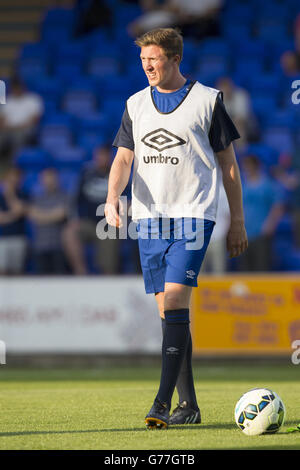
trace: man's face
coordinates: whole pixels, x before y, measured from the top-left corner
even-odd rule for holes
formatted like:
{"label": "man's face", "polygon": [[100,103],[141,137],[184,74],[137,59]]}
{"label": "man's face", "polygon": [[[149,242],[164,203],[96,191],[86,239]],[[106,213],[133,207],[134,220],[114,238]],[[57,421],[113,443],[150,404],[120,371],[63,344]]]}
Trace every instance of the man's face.
{"label": "man's face", "polygon": [[168,83],[171,79],[178,66],[178,56],[169,59],[165,54],[162,48],[153,44],[148,46],[143,46],[141,49],[141,53],[140,55],[143,69],[148,79],[150,86],[162,87]]}

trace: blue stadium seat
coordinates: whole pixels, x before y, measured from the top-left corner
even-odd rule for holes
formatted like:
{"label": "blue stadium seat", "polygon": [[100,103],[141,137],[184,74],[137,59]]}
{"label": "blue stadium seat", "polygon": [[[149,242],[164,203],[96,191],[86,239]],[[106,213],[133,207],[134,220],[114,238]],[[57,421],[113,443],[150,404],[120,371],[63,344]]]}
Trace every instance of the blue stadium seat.
{"label": "blue stadium seat", "polygon": [[63,111],[72,115],[79,116],[83,113],[96,111],[97,105],[97,101],[96,97],[92,92],[86,91],[76,90],[74,89],[69,91],[64,95],[61,106]]}
{"label": "blue stadium seat", "polygon": [[109,132],[110,123],[108,121],[107,117],[104,113],[97,111],[93,112],[82,113],[78,118],[76,122],[77,132],[100,132],[101,134]]}
{"label": "blue stadium seat", "polygon": [[240,57],[244,57],[249,60],[250,59],[257,59],[264,60],[266,56],[267,52],[266,46],[264,42],[264,41],[257,39],[251,39],[253,40],[245,41],[241,41],[236,43],[236,54],[239,60]]}
{"label": "blue stadium seat", "polygon": [[52,26],[59,25],[67,25],[73,22],[74,20],[74,10],[69,8],[65,8],[59,7],[58,8],[52,7],[54,8],[50,8],[45,12],[44,17],[42,22],[43,24],[47,24]]}
{"label": "blue stadium seat", "polygon": [[278,160],[278,152],[273,148],[269,146],[264,143],[252,143],[254,144],[249,144],[245,150],[244,148],[243,154],[246,155],[256,155],[260,160],[266,167],[276,164]]}
{"label": "blue stadium seat", "polygon": [[79,136],[77,140],[77,144],[86,150],[89,159],[92,158],[92,154],[94,149],[107,143],[108,137],[106,133],[96,132],[82,132]]}
{"label": "blue stadium seat", "polygon": [[218,78],[222,76],[226,76],[229,74],[228,61],[224,58],[212,56],[206,56],[201,59],[198,62],[195,69],[195,74],[199,74],[199,76],[204,75],[214,76]]}
{"label": "blue stadium seat", "polygon": [[40,185],[39,176],[40,169],[39,169],[35,171],[31,169],[24,171],[22,178],[22,188],[25,192],[31,196],[37,194],[40,189]]}
{"label": "blue stadium seat", "polygon": [[83,41],[75,40],[62,44],[58,49],[56,55],[56,60],[59,62],[78,62],[82,63],[85,61],[86,55],[88,52],[86,49],[86,45]]}
{"label": "blue stadium seat", "polygon": [[54,29],[52,25],[48,27],[44,27],[41,32],[41,37],[42,43],[48,46],[50,51],[51,49],[55,52],[55,48],[66,42],[70,41],[72,37],[72,31],[67,28],[63,26],[56,26]]}
{"label": "blue stadium seat", "polygon": [[63,82],[57,77],[53,77],[40,75],[36,77],[31,77],[30,82],[30,89],[41,95],[45,99],[54,100],[56,101],[60,99],[60,95],[63,93],[64,89]]}
{"label": "blue stadium seat", "polygon": [[51,114],[44,116],[43,120],[43,124],[65,127],[65,128],[72,129],[73,124],[74,124],[73,120],[71,116],[65,113],[61,112],[53,114]]}
{"label": "blue stadium seat", "polygon": [[70,61],[68,62],[60,62],[56,63],[54,67],[54,71],[57,77],[67,82],[74,79],[74,77],[82,75],[82,64],[73,62],[74,61]]}
{"label": "blue stadium seat", "polygon": [[280,86],[280,76],[275,73],[263,73],[265,74],[253,75],[251,73],[248,82],[248,87],[250,92],[264,93],[273,95],[279,92]]}
{"label": "blue stadium seat", "polygon": [[70,146],[73,140],[71,131],[68,128],[50,125],[47,125],[42,128],[38,140],[39,145],[44,149],[48,151],[53,151],[53,149],[62,148]]}
{"label": "blue stadium seat", "polygon": [[87,65],[87,71],[90,76],[95,77],[104,77],[117,75],[120,71],[120,64],[118,60],[114,57],[108,57],[98,55],[100,56],[93,56],[89,61]]}
{"label": "blue stadium seat", "polygon": [[49,67],[48,63],[44,59],[38,58],[22,58],[18,63],[17,68],[18,74],[25,83],[29,80],[33,78],[34,79],[39,76],[43,76],[47,75],[49,71]]}
{"label": "blue stadium seat", "polygon": [[205,56],[211,56],[223,58],[227,58],[230,54],[230,47],[227,41],[223,39],[216,38],[213,38],[209,39],[205,39],[205,40],[201,42],[199,49],[199,58],[203,58]]}
{"label": "blue stadium seat", "polygon": [[37,171],[47,167],[51,164],[51,158],[49,154],[44,150],[40,148],[36,147],[26,147],[17,152],[15,159],[15,164],[23,170],[26,171],[28,170],[33,171]]}
{"label": "blue stadium seat", "polygon": [[243,23],[237,22],[236,23],[230,22],[226,22],[223,24],[221,24],[222,34],[223,32],[222,36],[232,43],[234,45],[237,41],[246,40],[248,41],[250,39],[251,31],[251,25],[247,23]]}
{"label": "blue stadium seat", "polygon": [[276,96],[272,95],[266,95],[263,93],[259,94],[252,94],[252,107],[253,111],[258,118],[261,122],[262,123],[266,121],[272,113],[276,111],[277,107],[277,100]]}
{"label": "blue stadium seat", "polygon": [[80,147],[74,146],[69,146],[69,147],[53,149],[51,152],[51,156],[53,157],[53,163],[56,168],[60,170],[65,169],[76,171],[79,171],[82,166],[86,161],[87,157],[86,151]]}
{"label": "blue stadium seat", "polygon": [[244,86],[248,86],[249,79],[253,76],[257,76],[263,74],[264,65],[264,61],[259,58],[251,57],[247,58],[242,54],[236,61],[233,67],[233,77],[235,82],[240,85]]}
{"label": "blue stadium seat", "polygon": [[64,191],[71,195],[74,194],[75,191],[77,187],[79,179],[79,173],[78,169],[73,169],[63,168],[59,170],[59,179],[60,185]]}
{"label": "blue stadium seat", "polygon": [[265,22],[265,19],[263,19],[261,24],[258,26],[257,37],[260,39],[270,42],[272,42],[274,38],[279,39],[279,38],[283,41],[287,39],[288,38],[287,33],[287,26],[284,22],[280,21],[274,21],[269,23],[269,24]]}
{"label": "blue stadium seat", "polygon": [[45,60],[48,56],[49,52],[47,45],[39,42],[29,42],[31,43],[26,43],[21,47],[19,55],[19,59],[41,59]]}
{"label": "blue stadium seat", "polygon": [[281,127],[270,127],[264,129],[263,136],[263,142],[280,153],[284,152],[288,153],[292,152],[294,142],[292,134],[289,128]]}
{"label": "blue stadium seat", "polygon": [[288,108],[286,109],[278,109],[274,111],[268,116],[266,120],[266,124],[267,126],[278,127],[285,127],[290,129],[291,131],[295,126],[295,120],[294,109],[292,108]]}

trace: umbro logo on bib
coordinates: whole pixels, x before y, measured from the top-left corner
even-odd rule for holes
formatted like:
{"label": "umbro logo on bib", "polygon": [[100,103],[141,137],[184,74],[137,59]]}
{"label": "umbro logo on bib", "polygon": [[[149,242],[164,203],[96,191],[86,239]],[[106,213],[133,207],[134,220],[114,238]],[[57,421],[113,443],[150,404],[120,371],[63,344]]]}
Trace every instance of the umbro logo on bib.
{"label": "umbro logo on bib", "polygon": [[145,135],[141,140],[144,144],[160,152],[178,146],[182,145],[186,143],[186,141],[163,128],[159,128]]}

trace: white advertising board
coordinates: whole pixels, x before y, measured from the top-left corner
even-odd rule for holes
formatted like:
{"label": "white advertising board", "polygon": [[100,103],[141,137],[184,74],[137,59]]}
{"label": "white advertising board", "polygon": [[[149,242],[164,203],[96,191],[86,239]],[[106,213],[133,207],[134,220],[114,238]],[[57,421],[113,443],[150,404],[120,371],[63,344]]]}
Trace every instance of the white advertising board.
{"label": "white advertising board", "polygon": [[159,352],[161,345],[161,325],[154,296],[145,294],[143,282],[141,276],[119,277],[96,277],[65,277],[21,278],[1,279],[0,284],[0,340],[4,341],[8,353],[43,353],[47,352],[52,353],[123,353],[136,351],[154,353]]}

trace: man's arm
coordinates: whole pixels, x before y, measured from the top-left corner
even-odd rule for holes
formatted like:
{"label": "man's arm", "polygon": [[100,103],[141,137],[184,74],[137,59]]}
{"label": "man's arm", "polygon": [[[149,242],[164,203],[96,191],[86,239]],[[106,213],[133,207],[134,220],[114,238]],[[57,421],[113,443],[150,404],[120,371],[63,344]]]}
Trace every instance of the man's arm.
{"label": "man's arm", "polygon": [[247,236],[244,224],[244,218],[242,198],[242,189],[239,169],[236,159],[234,149],[232,143],[224,150],[216,153],[217,158],[222,171],[224,188],[226,193],[230,210],[231,220],[227,238],[227,247],[230,257],[235,257],[240,255],[247,249],[248,243]]}
{"label": "man's arm", "polygon": [[117,227],[121,227],[120,211],[119,202],[119,198],[129,181],[132,163],[134,156],[134,151],[124,147],[119,147],[116,155],[111,167],[108,184],[108,191],[105,209],[105,215],[108,224]]}
{"label": "man's arm", "polygon": [[36,206],[33,205],[29,208],[28,213],[28,217],[32,220],[39,224],[53,224],[61,222],[65,219],[67,214],[66,209],[65,207],[61,206],[62,207],[58,207],[48,210],[42,209]]}

